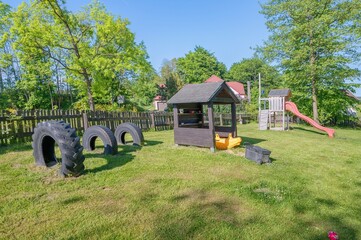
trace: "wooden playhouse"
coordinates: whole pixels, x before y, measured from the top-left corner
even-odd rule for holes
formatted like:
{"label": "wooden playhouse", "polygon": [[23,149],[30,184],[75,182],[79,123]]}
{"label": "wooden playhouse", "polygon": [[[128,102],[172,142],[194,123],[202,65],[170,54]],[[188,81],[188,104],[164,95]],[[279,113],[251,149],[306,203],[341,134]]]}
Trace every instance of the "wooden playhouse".
{"label": "wooden playhouse", "polygon": [[[233,137],[237,137],[236,120],[236,103],[240,102],[233,92],[224,81],[221,82],[217,82],[197,84],[189,84],[185,86],[172,97],[167,103],[173,105],[174,123],[174,142],[178,145],[190,145],[204,147],[209,147],[211,151],[215,151],[215,137],[217,133],[221,137],[227,137],[230,133]],[[232,118],[230,126],[219,126],[215,124],[214,111],[214,105],[230,105]]]}

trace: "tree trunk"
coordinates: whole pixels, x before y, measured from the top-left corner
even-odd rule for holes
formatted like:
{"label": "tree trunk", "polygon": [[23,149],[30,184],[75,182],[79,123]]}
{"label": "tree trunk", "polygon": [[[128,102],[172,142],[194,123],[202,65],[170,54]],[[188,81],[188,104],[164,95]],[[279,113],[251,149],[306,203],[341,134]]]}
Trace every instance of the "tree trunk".
{"label": "tree trunk", "polygon": [[319,118],[318,113],[318,105],[317,96],[316,81],[314,75],[312,78],[312,103],[313,113],[313,117],[314,121],[319,122],[318,119]]}
{"label": "tree trunk", "polygon": [[48,85],[49,87],[49,92],[51,104],[51,109],[54,110],[54,101],[52,91],[50,84]]}
{"label": "tree trunk", "polygon": [[2,75],[2,70],[0,67],[0,93],[3,92],[4,88],[4,85]]}
{"label": "tree trunk", "polygon": [[73,102],[72,90],[69,84],[67,83],[66,82],[67,89],[67,93],[70,98],[70,102],[72,106]]}
{"label": "tree trunk", "polygon": [[318,119],[319,118],[318,113],[318,109],[317,92],[316,81],[317,83],[316,68],[315,64],[316,62],[316,53],[314,49],[313,42],[313,33],[311,28],[310,35],[310,66],[312,90],[312,102],[313,116],[313,120],[317,122],[318,123],[319,122]]}
{"label": "tree trunk", "polygon": [[86,70],[87,69],[82,69],[83,71],[83,75],[87,85],[87,89],[88,99],[89,106],[91,111],[95,111],[95,107],[92,94],[91,84],[91,80],[89,75]]}
{"label": "tree trunk", "polygon": [[58,101],[57,102],[59,110],[61,107],[61,103],[60,88],[60,79],[59,74],[58,63],[55,64],[56,72],[56,77],[57,93],[57,99]]}

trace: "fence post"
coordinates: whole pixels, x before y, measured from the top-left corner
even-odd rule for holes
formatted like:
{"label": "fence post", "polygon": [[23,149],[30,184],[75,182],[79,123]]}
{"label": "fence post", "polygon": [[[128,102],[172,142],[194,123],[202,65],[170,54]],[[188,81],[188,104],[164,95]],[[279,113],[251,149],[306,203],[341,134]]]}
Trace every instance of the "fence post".
{"label": "fence post", "polygon": [[83,112],[83,119],[84,133],[85,131],[88,127],[89,126],[87,113],[85,112]]}
{"label": "fence post", "polygon": [[155,119],[154,112],[152,112],[150,113],[151,121],[151,127],[154,128],[155,128]]}
{"label": "fence post", "polygon": [[221,112],[219,116],[220,118],[220,126],[223,126],[223,121],[222,114]]}

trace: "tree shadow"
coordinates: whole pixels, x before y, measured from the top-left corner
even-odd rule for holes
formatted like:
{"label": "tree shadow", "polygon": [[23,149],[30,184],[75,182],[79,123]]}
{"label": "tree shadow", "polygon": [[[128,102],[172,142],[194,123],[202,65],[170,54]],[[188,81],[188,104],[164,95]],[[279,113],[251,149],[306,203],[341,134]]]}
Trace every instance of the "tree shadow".
{"label": "tree shadow", "polygon": [[327,133],[320,132],[315,130],[306,129],[302,127],[292,127],[292,129],[294,129],[304,131],[313,133],[321,135],[327,135]]}
{"label": "tree shadow", "polygon": [[[325,229],[322,234],[313,233],[308,236],[306,232],[304,238],[307,239],[319,240],[326,239],[328,231],[336,231],[341,239],[357,239],[358,231],[345,222],[343,219],[349,219],[350,216],[333,214],[332,212],[325,214],[320,213],[314,220],[305,220],[304,216],[309,212],[311,213],[317,211],[321,206],[324,208],[335,209],[335,213],[340,204],[331,199],[318,198],[316,197],[311,201],[315,204],[311,205],[304,205],[302,201],[302,203],[296,203],[293,205],[293,209],[296,215],[300,215],[300,217],[296,217],[296,223],[294,227],[289,231],[297,231],[297,229],[306,229],[313,226],[320,227]],[[356,214],[357,215],[361,214],[361,208],[357,206],[352,206],[353,210]],[[310,196],[306,194],[306,197],[303,193],[303,199],[309,198]]]}
{"label": "tree shadow", "polygon": [[264,139],[252,138],[244,136],[241,136],[242,140],[242,146],[243,146],[247,143],[252,144],[256,144],[267,140]]}
{"label": "tree shadow", "polygon": [[20,152],[32,150],[32,146],[31,143],[15,143],[17,144],[5,145],[0,145],[0,154],[5,154],[11,152]]}
{"label": "tree shadow", "polygon": [[66,199],[62,201],[61,202],[62,205],[67,205],[75,203],[84,201],[86,198],[83,196],[73,196],[71,197]]}
{"label": "tree shadow", "polygon": [[[211,229],[216,228],[220,225],[226,226],[232,228],[231,234],[236,240],[236,236],[240,234],[242,227],[247,222],[241,222],[239,217],[240,205],[238,201],[224,196],[224,195],[208,192],[202,189],[194,189],[181,194],[175,195],[168,200],[170,205],[175,206],[168,210],[169,211],[160,212],[155,222],[155,228],[154,226],[155,235],[162,239],[191,239],[197,236],[201,236],[202,233],[211,231]],[[181,213],[179,206],[183,206]]]}
{"label": "tree shadow", "polygon": [[106,159],[107,163],[101,166],[91,169],[86,169],[83,174],[95,173],[102,172],[100,171],[105,171],[120,167],[130,162],[134,159],[134,155],[132,153],[137,151],[142,148],[141,147],[129,145],[122,145],[118,151],[118,153],[114,155],[107,155],[96,153],[89,153],[91,152],[84,154],[84,155],[86,159],[92,157],[101,158]]}
{"label": "tree shadow", "polygon": [[153,146],[158,145],[164,143],[161,141],[149,140],[145,140],[144,142],[144,146]]}

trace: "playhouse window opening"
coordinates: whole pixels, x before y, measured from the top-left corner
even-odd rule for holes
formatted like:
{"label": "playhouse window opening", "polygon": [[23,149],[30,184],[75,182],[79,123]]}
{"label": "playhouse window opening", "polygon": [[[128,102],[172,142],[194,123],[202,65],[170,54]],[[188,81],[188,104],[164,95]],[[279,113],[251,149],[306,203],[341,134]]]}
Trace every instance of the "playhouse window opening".
{"label": "playhouse window opening", "polygon": [[207,105],[198,105],[194,106],[179,108],[178,111],[178,122],[179,122],[178,126],[184,128],[209,128],[209,125],[207,117],[208,112],[207,111]]}
{"label": "playhouse window opening", "polygon": [[231,104],[214,104],[214,108],[213,106],[214,112],[214,124],[215,126],[228,127],[232,127],[232,121]]}

